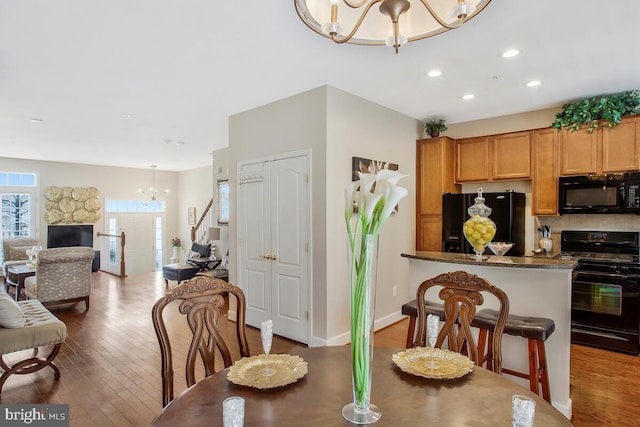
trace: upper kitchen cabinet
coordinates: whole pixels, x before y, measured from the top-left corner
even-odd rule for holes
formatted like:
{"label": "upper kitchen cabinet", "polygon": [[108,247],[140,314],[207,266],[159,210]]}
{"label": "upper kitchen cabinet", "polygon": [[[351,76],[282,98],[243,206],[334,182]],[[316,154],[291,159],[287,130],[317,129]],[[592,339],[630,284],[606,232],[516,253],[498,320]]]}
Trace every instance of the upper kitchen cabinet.
{"label": "upper kitchen cabinet", "polygon": [[531,132],[518,132],[516,133],[503,134],[493,136],[491,141],[493,153],[493,165],[492,176],[494,180],[509,179],[529,179],[531,176]]}
{"label": "upper kitchen cabinet", "polygon": [[489,137],[485,136],[483,137],[463,138],[455,141],[455,155],[456,159],[455,176],[456,182],[487,181],[491,179],[491,164],[490,160],[491,152],[489,141]]}
{"label": "upper kitchen cabinet", "polygon": [[602,128],[602,172],[615,172],[634,171],[640,169],[640,117],[634,116],[622,120],[620,124],[612,128]]}
{"label": "upper kitchen cabinet", "polygon": [[521,179],[529,179],[531,175],[531,133],[527,131],[506,134],[462,139],[456,140],[456,182],[466,182]]}
{"label": "upper kitchen cabinet", "polygon": [[577,175],[592,174],[597,172],[597,157],[599,142],[601,135],[601,131],[595,131],[588,134],[586,127],[579,131],[570,131],[563,129],[560,133],[560,175]]}
{"label": "upper kitchen cabinet", "polygon": [[622,122],[613,128],[601,127],[591,133],[587,132],[586,127],[579,131],[571,132],[563,129],[560,135],[560,150],[561,166],[560,175],[571,175],[598,174],[614,172],[636,171],[640,169],[640,120],[638,116],[622,118]]}
{"label": "upper kitchen cabinet", "polygon": [[532,132],[533,154],[532,197],[532,215],[558,215],[558,131],[552,128],[536,130]]}
{"label": "upper kitchen cabinet", "polygon": [[416,210],[416,250],[440,251],[442,247],[442,233],[441,229],[442,209],[442,192],[459,193],[460,189],[458,185],[454,184],[454,141],[446,136],[428,139],[418,140],[416,146],[416,187],[417,191]]}

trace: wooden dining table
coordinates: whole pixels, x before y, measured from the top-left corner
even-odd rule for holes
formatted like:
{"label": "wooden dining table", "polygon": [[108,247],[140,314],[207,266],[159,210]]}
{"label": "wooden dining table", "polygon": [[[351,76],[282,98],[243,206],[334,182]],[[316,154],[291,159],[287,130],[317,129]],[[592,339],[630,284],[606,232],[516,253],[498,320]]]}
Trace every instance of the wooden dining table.
{"label": "wooden dining table", "polygon": [[[222,401],[231,396],[242,396],[245,400],[245,426],[348,426],[352,424],[343,419],[341,412],[343,406],[353,401],[349,346],[329,346],[331,347],[296,348],[290,352],[303,358],[308,364],[308,372],[301,380],[283,387],[263,390],[233,384],[227,378],[228,368],[198,382],[174,399],[152,422],[151,426],[222,426]],[[375,347],[374,351],[371,401],[382,411],[382,417],[374,426],[407,426],[426,425],[449,426],[511,426],[511,399],[514,394],[526,395],[536,400],[535,426],[572,426],[568,419],[543,399],[508,379],[476,365],[472,371],[463,377],[451,380],[427,379],[402,372],[392,361],[392,355],[404,349]]]}

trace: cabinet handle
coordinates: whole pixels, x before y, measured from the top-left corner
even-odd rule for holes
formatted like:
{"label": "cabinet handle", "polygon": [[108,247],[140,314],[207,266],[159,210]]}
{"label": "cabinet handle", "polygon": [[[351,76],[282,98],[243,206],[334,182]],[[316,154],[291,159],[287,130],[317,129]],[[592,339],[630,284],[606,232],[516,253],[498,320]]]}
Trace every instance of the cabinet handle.
{"label": "cabinet handle", "polygon": [[270,257],[271,260],[276,260],[277,258],[275,254],[272,254]]}

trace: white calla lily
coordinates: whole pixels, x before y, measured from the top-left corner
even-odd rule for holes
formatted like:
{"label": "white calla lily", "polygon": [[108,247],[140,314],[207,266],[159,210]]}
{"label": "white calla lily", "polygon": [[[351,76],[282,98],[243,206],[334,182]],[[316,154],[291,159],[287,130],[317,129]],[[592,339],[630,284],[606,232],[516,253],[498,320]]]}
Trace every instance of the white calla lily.
{"label": "white calla lily", "polygon": [[[373,289],[370,280],[377,238],[381,227],[400,200],[409,193],[406,189],[397,185],[399,180],[405,176],[395,171],[384,169],[376,174],[359,173],[360,181],[350,183],[345,190],[345,215],[350,255],[349,277],[351,296],[351,337],[354,398],[358,405],[364,406],[368,395],[366,391],[369,386],[371,357],[369,333],[372,329],[373,321],[368,309],[371,298],[367,299],[368,291]],[[358,215],[353,215],[353,200],[358,200]]]}

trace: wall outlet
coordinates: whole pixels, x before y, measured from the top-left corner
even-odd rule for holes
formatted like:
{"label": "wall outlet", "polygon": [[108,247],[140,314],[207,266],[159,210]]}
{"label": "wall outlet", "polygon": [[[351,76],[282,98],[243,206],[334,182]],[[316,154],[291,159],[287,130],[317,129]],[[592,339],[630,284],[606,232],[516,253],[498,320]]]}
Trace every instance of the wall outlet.
{"label": "wall outlet", "polygon": [[392,296],[395,297],[397,296],[397,286],[394,286],[392,289]]}

